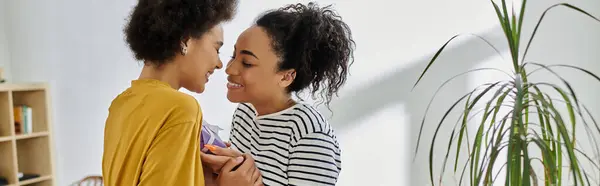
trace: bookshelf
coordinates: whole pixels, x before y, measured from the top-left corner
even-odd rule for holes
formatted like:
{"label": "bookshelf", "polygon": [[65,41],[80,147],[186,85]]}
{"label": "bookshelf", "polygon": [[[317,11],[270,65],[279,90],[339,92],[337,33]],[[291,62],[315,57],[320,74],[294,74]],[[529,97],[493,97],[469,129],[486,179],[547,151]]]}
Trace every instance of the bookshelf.
{"label": "bookshelf", "polygon": [[[0,84],[0,178],[5,178],[8,182],[8,186],[51,186],[55,185],[54,172],[52,133],[52,124],[50,116],[50,108],[48,86],[44,83],[29,83],[27,84]],[[28,179],[20,179],[20,175],[27,175]],[[14,114],[21,111],[23,116]],[[30,110],[18,110],[23,108],[30,108]],[[29,175],[35,175],[30,178]]]}

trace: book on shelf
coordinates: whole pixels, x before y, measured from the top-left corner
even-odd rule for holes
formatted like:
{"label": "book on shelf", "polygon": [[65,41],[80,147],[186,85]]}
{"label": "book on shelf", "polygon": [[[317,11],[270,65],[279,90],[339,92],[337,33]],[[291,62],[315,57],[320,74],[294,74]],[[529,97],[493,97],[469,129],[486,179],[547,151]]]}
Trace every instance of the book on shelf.
{"label": "book on shelf", "polygon": [[20,172],[19,171],[18,176],[19,181],[25,181],[31,179],[37,178],[41,176],[38,174],[29,174]]}
{"label": "book on shelf", "polygon": [[6,80],[5,81],[4,71],[2,67],[0,67],[0,83],[4,83]]}
{"label": "book on shelf", "polygon": [[0,177],[0,186],[8,185],[8,180],[5,178],[4,177]]}
{"label": "book on shelf", "polygon": [[16,105],[13,110],[14,114],[15,135],[16,134],[30,134],[33,132],[32,117],[32,108],[26,105]]}

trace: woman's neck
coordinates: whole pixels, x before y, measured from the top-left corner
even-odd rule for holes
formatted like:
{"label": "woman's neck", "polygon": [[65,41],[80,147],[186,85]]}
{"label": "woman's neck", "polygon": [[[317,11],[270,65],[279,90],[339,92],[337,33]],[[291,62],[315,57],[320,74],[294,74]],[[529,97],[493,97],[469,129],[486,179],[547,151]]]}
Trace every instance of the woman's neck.
{"label": "woman's neck", "polygon": [[252,104],[255,108],[257,111],[258,116],[266,115],[278,112],[289,108],[296,104],[296,102],[290,97],[292,96],[288,94],[283,96],[277,96],[275,99],[271,99],[267,101],[264,101],[260,103],[252,103]]}
{"label": "woman's neck", "polygon": [[153,79],[158,80],[164,82],[168,84],[173,88],[177,90],[181,88],[177,73],[176,68],[173,64],[174,63],[168,63],[160,66],[151,65],[149,64],[145,64],[140,75],[137,79]]}

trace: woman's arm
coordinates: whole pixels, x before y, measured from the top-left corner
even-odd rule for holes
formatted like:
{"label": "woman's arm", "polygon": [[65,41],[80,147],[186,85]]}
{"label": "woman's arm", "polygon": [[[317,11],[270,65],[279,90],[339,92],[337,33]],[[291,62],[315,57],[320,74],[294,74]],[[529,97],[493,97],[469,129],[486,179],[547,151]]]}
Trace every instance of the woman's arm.
{"label": "woman's arm", "polygon": [[292,144],[290,151],[290,155],[288,171],[288,177],[289,185],[335,185],[341,170],[341,158],[339,146],[334,138],[330,135],[323,133],[311,133],[298,140],[297,142]]}

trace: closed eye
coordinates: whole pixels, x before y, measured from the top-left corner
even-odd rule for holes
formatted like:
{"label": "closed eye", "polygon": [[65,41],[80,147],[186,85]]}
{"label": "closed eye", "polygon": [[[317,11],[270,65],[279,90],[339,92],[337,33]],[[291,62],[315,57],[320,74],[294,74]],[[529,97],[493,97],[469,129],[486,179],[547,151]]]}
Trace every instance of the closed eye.
{"label": "closed eye", "polygon": [[[254,66],[253,65],[243,60],[242,61],[242,65],[247,68],[250,67]],[[231,56],[231,60],[232,62],[235,58],[235,55]]]}

